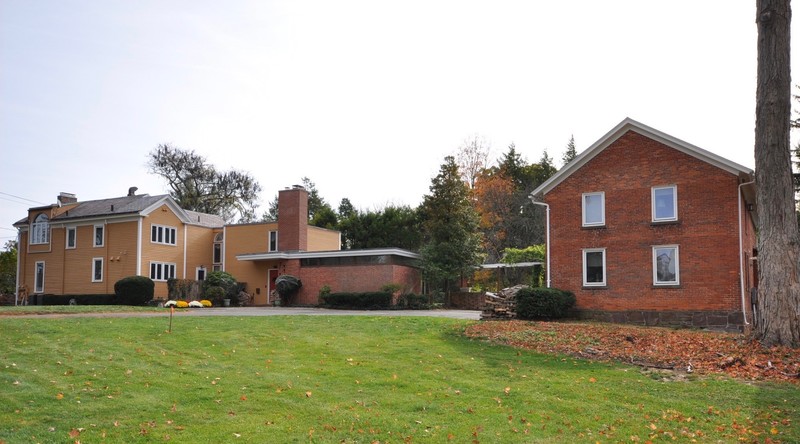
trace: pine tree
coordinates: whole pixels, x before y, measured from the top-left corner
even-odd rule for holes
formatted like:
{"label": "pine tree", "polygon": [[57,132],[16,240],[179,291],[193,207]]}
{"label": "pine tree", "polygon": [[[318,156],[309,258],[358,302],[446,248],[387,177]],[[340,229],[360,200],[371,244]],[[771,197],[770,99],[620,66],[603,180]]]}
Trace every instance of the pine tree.
{"label": "pine tree", "polygon": [[577,157],[576,147],[575,146],[574,135],[571,135],[570,139],[567,146],[562,158],[563,165],[565,165]]}
{"label": "pine tree", "polygon": [[423,272],[430,285],[438,289],[443,289],[449,298],[449,290],[459,278],[471,274],[473,267],[481,263],[481,238],[479,230],[479,219],[469,198],[469,188],[462,178],[455,160],[452,156],[447,156],[438,174],[432,181],[429,195],[425,195],[421,207],[423,233],[424,239],[421,251]]}

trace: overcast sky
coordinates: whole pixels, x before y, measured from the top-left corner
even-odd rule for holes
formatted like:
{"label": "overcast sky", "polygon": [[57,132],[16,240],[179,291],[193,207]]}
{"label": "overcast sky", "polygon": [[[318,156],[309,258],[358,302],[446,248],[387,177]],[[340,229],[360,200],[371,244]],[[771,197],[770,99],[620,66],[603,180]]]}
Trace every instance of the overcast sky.
{"label": "overcast sky", "polygon": [[309,177],[334,210],[345,196],[359,209],[377,209],[389,204],[419,205],[444,159],[474,134],[486,138],[496,160],[512,142],[528,161],[537,162],[545,149],[558,162],[572,134],[580,153],[627,116],[748,167],[753,167],[756,49],[755,0],[578,1],[338,1],[0,0],[0,241],[15,237],[14,222],[26,216],[27,207],[53,203],[59,192],[72,192],[81,200],[123,196],[131,185],[150,195],[167,193],[166,181],[147,172],[147,155],[161,142],[196,151],[221,170],[233,168],[250,172],[262,185],[262,211],[279,190]]}

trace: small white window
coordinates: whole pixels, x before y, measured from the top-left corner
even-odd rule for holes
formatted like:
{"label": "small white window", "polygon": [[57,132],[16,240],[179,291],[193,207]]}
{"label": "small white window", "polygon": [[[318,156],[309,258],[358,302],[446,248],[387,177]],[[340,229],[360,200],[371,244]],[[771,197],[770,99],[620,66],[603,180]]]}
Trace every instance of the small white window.
{"label": "small white window", "polygon": [[93,258],[92,267],[92,282],[103,282],[103,258]]}
{"label": "small white window", "polygon": [[605,249],[585,249],[583,252],[583,286],[606,286],[606,264]]}
{"label": "small white window", "polygon": [[583,218],[582,225],[587,227],[592,226],[601,226],[605,225],[605,205],[604,192],[595,192],[591,193],[584,193],[582,196],[582,210]]}
{"label": "small white window", "polygon": [[150,278],[155,281],[164,281],[175,278],[176,264],[172,263],[154,262],[150,262]]}
{"label": "small white window", "polygon": [[675,221],[678,219],[677,206],[677,187],[673,185],[672,186],[654,187],[652,189],[652,219],[654,222],[665,221]]}
{"label": "small white window", "polygon": [[104,226],[102,225],[95,225],[94,228],[94,246],[96,247],[100,247],[104,246]]}
{"label": "small white window", "polygon": [[168,245],[176,245],[177,229],[173,227],[152,224],[151,227],[151,242],[156,243]]}
{"label": "small white window", "polygon": [[680,285],[680,280],[679,251],[678,245],[653,246],[653,281],[654,285]]}
{"label": "small white window", "polygon": [[76,233],[77,231],[75,227],[67,227],[66,230],[66,248],[68,249],[72,249],[76,248]]}
{"label": "small white window", "polygon": [[196,268],[196,280],[199,281],[204,281],[206,276],[206,271],[205,267],[201,266]]}
{"label": "small white window", "polygon": [[37,216],[31,226],[30,239],[29,244],[45,244],[49,243],[50,234],[49,219],[46,215],[42,213]]}
{"label": "small white window", "polygon": [[268,250],[269,252],[273,252],[278,250],[278,232],[276,231],[270,231],[269,234],[269,243]]}
{"label": "small white window", "polygon": [[39,261],[35,263],[35,272],[34,293],[44,293],[45,285],[45,261]]}

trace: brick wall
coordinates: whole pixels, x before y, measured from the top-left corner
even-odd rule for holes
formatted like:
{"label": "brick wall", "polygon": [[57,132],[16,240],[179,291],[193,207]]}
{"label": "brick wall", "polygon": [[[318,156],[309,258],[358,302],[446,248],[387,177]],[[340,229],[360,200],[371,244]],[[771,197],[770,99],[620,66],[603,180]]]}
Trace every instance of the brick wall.
{"label": "brick wall", "polygon": [[420,271],[414,268],[400,265],[363,265],[341,266],[311,266],[301,267],[298,260],[290,260],[285,262],[285,267],[281,272],[300,277],[302,284],[300,291],[293,301],[294,305],[319,305],[319,293],[323,286],[327,285],[332,292],[368,292],[379,291],[383,285],[394,283],[404,285],[399,293],[420,293]]}
{"label": "brick wall", "polygon": [[[714,166],[630,130],[544,196],[551,209],[551,286],[575,292],[578,309],[588,311],[627,312],[632,311],[741,312],[737,215],[738,177]],[[653,287],[652,246],[669,244],[679,245],[680,286],[667,288]],[[651,186],[677,185],[679,222],[655,225],[651,222]],[[583,288],[582,250],[588,248],[606,248],[606,286],[602,288]],[[605,191],[605,226],[598,228],[582,228],[582,193]]]}

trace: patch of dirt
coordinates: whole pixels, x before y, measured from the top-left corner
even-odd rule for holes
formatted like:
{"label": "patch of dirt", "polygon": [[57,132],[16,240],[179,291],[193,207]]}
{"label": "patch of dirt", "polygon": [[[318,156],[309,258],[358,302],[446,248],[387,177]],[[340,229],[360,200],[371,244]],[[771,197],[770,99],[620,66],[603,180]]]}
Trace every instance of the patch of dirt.
{"label": "patch of dirt", "polygon": [[472,325],[465,330],[466,336],[544,353],[565,354],[581,358],[605,361],[614,361],[638,366],[660,377],[676,381],[690,374],[708,375],[724,374],[734,378],[755,381],[783,381],[800,384],[800,350],[783,347],[767,348],[741,334],[610,324],[567,322],[537,322],[513,320],[483,322]]}

